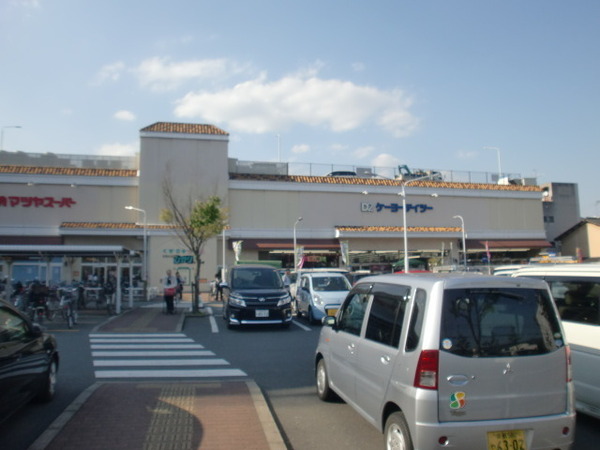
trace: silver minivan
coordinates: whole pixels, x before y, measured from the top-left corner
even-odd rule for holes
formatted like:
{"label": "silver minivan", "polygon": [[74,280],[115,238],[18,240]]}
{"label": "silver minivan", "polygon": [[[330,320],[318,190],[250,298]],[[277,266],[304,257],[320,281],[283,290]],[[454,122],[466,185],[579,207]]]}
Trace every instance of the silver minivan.
{"label": "silver minivan", "polygon": [[386,449],[517,449],[521,450],[570,449],[574,441],[575,423],[574,399],[569,350],[557,312],[546,283],[540,280],[461,274],[398,274],[363,278],[349,293],[336,316],[325,318],[315,358],[317,393],[323,401],[339,396],[384,434]]}

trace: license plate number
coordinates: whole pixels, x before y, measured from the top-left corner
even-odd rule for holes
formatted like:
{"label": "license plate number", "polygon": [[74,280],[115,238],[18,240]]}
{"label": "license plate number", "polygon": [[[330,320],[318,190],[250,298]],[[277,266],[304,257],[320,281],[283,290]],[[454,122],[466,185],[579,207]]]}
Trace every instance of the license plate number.
{"label": "license plate number", "polygon": [[328,309],[327,311],[327,315],[330,316],[335,316],[337,314],[338,310],[337,308],[335,309]]}
{"label": "license plate number", "polygon": [[260,318],[261,318],[269,317],[269,310],[256,310],[255,313],[255,317]]}
{"label": "license plate number", "polygon": [[522,430],[509,430],[505,431],[487,432],[488,450],[527,450],[527,445],[525,441],[525,432]]}

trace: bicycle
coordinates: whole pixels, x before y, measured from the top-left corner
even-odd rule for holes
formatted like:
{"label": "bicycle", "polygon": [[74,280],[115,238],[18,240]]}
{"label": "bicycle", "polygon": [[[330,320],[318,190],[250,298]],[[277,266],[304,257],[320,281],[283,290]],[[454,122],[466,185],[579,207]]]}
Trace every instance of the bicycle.
{"label": "bicycle", "polygon": [[74,325],[77,324],[78,315],[77,311],[74,306],[74,297],[72,292],[64,291],[60,299],[60,308],[63,320],[65,320],[69,329],[73,328]]}
{"label": "bicycle", "polygon": [[115,295],[113,294],[107,294],[105,295],[106,301],[106,306],[108,315],[116,315],[116,308]]}

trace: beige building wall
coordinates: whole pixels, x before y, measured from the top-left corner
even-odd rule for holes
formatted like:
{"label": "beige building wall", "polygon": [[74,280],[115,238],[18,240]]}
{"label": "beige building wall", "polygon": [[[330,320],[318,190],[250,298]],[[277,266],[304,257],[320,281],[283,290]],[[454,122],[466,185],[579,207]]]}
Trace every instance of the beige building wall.
{"label": "beige building wall", "polygon": [[160,211],[165,207],[162,186],[166,178],[170,179],[176,195],[183,201],[188,201],[189,197],[204,199],[214,195],[227,200],[228,174],[227,139],[219,136],[195,135],[178,135],[174,139],[173,134],[147,133],[141,132],[140,182],[139,199],[136,206],[146,211],[149,223],[159,223]]}
{"label": "beige building wall", "polygon": [[600,258],[600,227],[591,223],[587,223],[566,235],[562,240],[562,244],[561,253],[564,255],[578,255],[578,249],[583,259],[592,258]]}
{"label": "beige building wall", "polygon": [[[132,221],[132,216],[123,208],[137,198],[137,187],[131,186],[111,186],[108,179],[106,185],[77,185],[73,187],[66,183],[62,183],[55,179],[53,184],[36,183],[31,186],[24,184],[2,184],[2,197],[16,197],[20,199],[17,205],[2,208],[2,227],[17,226],[22,227],[24,232],[29,228],[52,229],[56,230],[61,222],[96,222],[100,221],[113,222]],[[39,206],[26,205],[28,201],[34,202],[36,198],[43,203]],[[64,200],[69,206],[60,207],[58,202]],[[41,206],[47,205],[52,200],[53,207]]]}
{"label": "beige building wall", "polygon": [[[272,182],[260,190],[261,182],[249,182],[239,183],[235,182],[229,193],[230,220],[232,236],[241,238],[252,234],[265,238],[283,238],[291,236],[293,225],[298,217],[304,218],[297,228],[297,236],[305,238],[334,238],[336,226],[403,226],[402,210],[398,208],[394,211],[388,207],[395,204],[400,208],[403,198],[397,194],[397,187],[366,195],[361,193],[361,186],[318,186],[306,184]],[[422,205],[430,209],[419,212],[407,211],[407,227],[461,227],[461,222],[453,216],[462,215],[469,238],[504,239],[544,239],[540,197],[538,192],[508,192],[502,191],[480,192],[475,197],[472,190],[417,188],[407,195],[407,205]]]}

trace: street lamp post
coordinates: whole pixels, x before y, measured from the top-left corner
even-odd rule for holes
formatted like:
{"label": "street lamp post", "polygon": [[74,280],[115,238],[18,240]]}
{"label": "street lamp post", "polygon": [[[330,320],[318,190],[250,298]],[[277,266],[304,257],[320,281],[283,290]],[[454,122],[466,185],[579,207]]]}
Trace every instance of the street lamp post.
{"label": "street lamp post", "polygon": [[405,186],[413,182],[414,182],[430,178],[434,174],[430,174],[425,176],[415,178],[407,181],[402,184],[402,190],[399,194],[402,198],[403,224],[403,230],[404,252],[404,273],[409,273],[408,245],[407,227],[406,204],[406,197]]}
{"label": "street lamp post", "polygon": [[22,128],[21,126],[17,125],[13,125],[11,126],[5,126],[1,127],[0,134],[0,150],[4,150],[4,130],[10,128]]}
{"label": "street lamp post", "polygon": [[500,153],[500,148],[496,147],[484,147],[484,149],[496,151],[497,153],[498,173],[498,182],[499,182],[502,176],[501,160]]}
{"label": "street lamp post", "polygon": [[297,256],[296,241],[296,228],[299,222],[300,222],[304,219],[302,217],[298,217],[298,218],[295,222],[293,228],[293,249],[294,271],[296,271],[298,266]]}
{"label": "street lamp post", "polygon": [[460,219],[461,223],[462,235],[463,258],[463,262],[465,270],[466,270],[467,266],[467,253],[465,235],[465,228],[464,221],[463,217],[459,215],[452,216],[454,217],[452,218],[459,219]]}
{"label": "street lamp post", "polygon": [[139,212],[143,214],[143,221],[144,225],[143,236],[143,246],[142,275],[142,279],[144,283],[144,288],[146,288],[147,280],[147,215],[145,210],[131,206],[125,206],[125,209]]}

